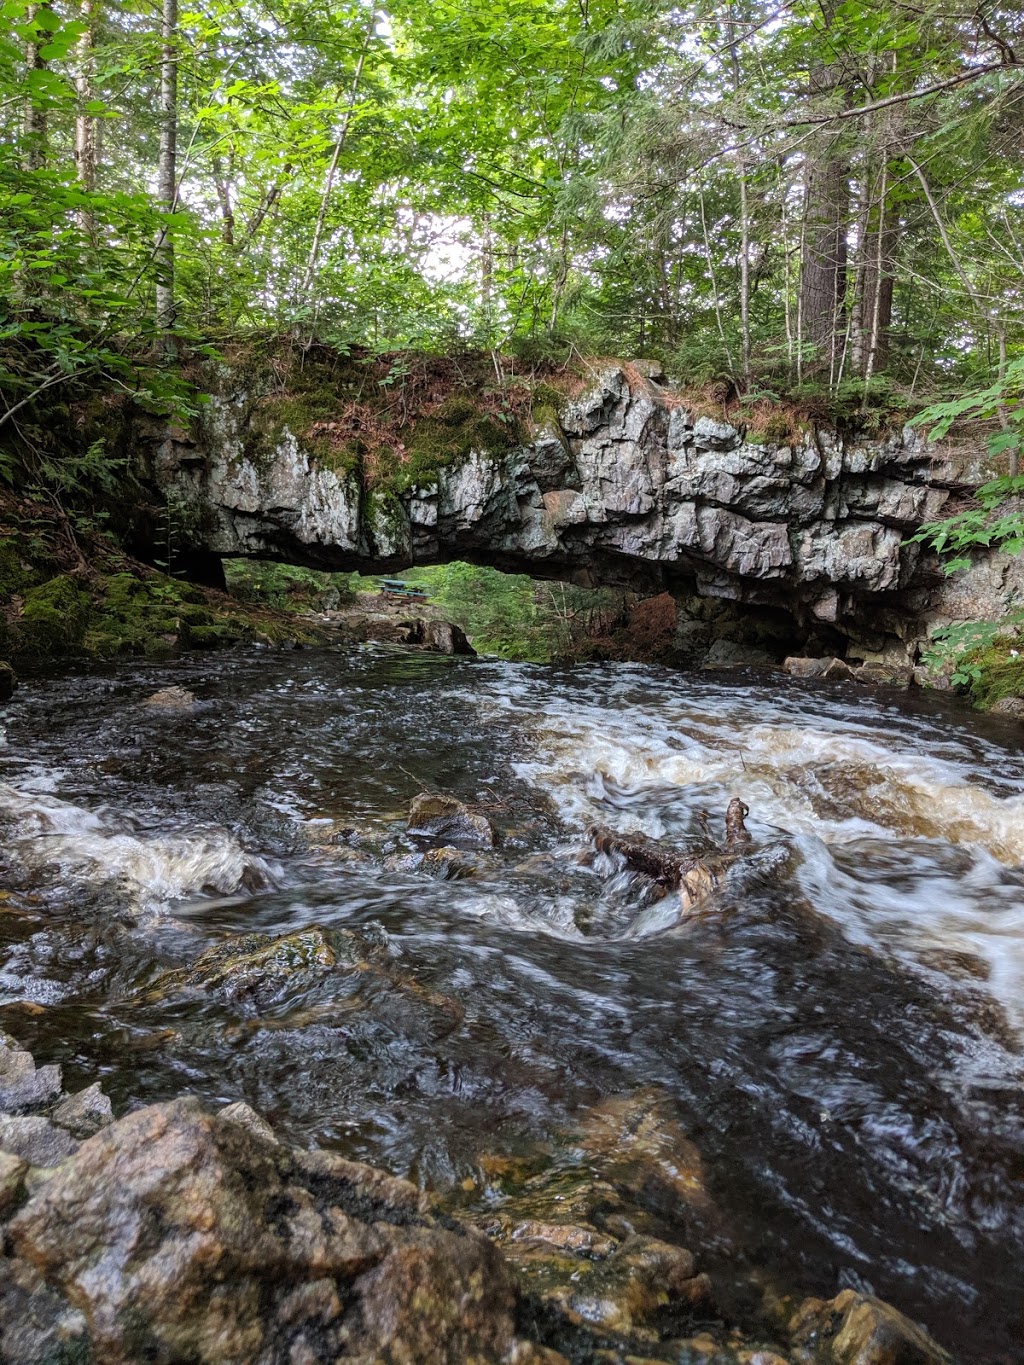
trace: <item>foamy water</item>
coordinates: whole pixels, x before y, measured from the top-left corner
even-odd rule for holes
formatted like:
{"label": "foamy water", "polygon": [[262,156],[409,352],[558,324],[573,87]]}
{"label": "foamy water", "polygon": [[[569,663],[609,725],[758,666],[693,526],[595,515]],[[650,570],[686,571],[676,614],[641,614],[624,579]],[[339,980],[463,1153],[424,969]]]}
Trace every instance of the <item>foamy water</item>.
{"label": "foamy water", "polygon": [[[1024,769],[998,753],[999,777],[990,787],[982,752],[947,735],[917,744],[913,728],[878,725],[836,715],[825,692],[821,718],[803,701],[796,716],[768,696],[755,708],[743,693],[722,689],[712,710],[705,689],[692,703],[680,696],[683,684],[637,698],[635,681],[626,680],[569,706],[539,688],[519,688],[493,703],[496,710],[517,712],[535,742],[535,753],[515,766],[520,777],[550,797],[567,823],[583,828],[601,822],[624,833],[635,830],[669,843],[693,830],[698,810],[721,816],[730,797],[741,796],[750,807],[749,829],[763,842],[787,836],[797,854],[794,880],[811,904],[855,941],[919,966],[935,967],[936,954],[966,955],[975,961],[969,973],[988,988],[1018,1026],[1024,1026]],[[667,909],[644,917],[643,932],[676,928],[678,917]]]}
{"label": "foamy water", "polygon": [[37,791],[22,791],[0,783],[0,818],[7,826],[6,841],[9,853],[25,868],[95,887],[109,884],[128,896],[135,908],[142,911],[166,910],[167,904],[198,892],[227,894],[243,887],[253,890],[273,884],[274,872],[268,860],[245,851],[236,836],[218,829],[144,833],[133,827],[132,818],[107,809],[92,810]]}

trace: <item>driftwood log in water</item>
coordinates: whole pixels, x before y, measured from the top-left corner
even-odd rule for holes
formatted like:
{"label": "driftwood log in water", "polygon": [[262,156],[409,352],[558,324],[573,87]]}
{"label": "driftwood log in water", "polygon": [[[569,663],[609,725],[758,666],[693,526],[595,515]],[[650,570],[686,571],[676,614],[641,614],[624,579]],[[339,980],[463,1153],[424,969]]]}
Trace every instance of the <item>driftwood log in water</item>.
{"label": "driftwood log in water", "polygon": [[739,843],[751,843],[751,837],[745,826],[744,820],[749,813],[749,808],[740,798],[733,798],[728,805],[725,820],[727,845],[733,845]]}
{"label": "driftwood log in water", "polygon": [[749,807],[739,798],[732,798],[727,809],[725,847],[712,849],[702,856],[679,854],[641,833],[620,834],[604,826],[594,826],[589,833],[598,852],[620,856],[629,868],[649,878],[669,891],[678,889],[681,907],[684,913],[694,909],[716,889],[730,862],[740,854],[737,845],[749,844],[752,839],[744,824]]}

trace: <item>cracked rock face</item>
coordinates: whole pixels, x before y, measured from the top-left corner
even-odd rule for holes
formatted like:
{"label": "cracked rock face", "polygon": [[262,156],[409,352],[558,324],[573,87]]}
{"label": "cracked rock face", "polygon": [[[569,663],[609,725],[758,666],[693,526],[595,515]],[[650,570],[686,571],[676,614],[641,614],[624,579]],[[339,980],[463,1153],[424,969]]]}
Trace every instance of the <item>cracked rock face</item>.
{"label": "cracked rock face", "polygon": [[880,440],[849,442],[829,433],[805,434],[797,444],[761,443],[721,420],[690,414],[661,387],[631,387],[622,368],[609,367],[586,393],[562,407],[558,431],[542,430],[532,444],[499,453],[475,451],[425,484],[383,501],[362,488],[357,475],[325,469],[286,427],[271,454],[256,462],[246,454],[247,406],[243,396],[213,399],[201,446],[165,438],[152,463],[155,480],[191,508],[196,547],[219,554],[279,558],[316,567],[386,571],[411,564],[467,558],[542,577],[564,577],[653,591],[679,583],[702,596],[784,608],[802,622],[826,622],[840,630],[888,605],[900,613],[942,612],[941,575],[920,562],[920,547],[904,543],[909,533],[940,513],[953,488],[970,486],[979,474],[969,464],[932,450],[919,433],[907,427]]}

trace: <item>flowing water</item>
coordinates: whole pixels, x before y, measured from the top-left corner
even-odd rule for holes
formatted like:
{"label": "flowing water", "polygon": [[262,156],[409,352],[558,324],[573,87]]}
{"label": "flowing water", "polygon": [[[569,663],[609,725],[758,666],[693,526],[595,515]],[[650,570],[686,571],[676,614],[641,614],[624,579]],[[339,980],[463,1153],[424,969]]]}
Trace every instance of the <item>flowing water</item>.
{"label": "flowing water", "polygon": [[[35,681],[8,708],[0,774],[0,1024],[79,1085],[100,1078],[118,1108],[191,1091],[214,1103],[245,1098],[293,1141],[330,1145],[443,1190],[459,1187],[485,1152],[521,1152],[557,1138],[601,1099],[651,1087],[702,1149],[716,1200],[729,1219],[731,1256],[783,1287],[830,1295],[846,1285],[876,1292],[919,1319],[965,1361],[1024,1360],[1024,764],[1017,728],[974,717],[942,699],[611,664],[568,671],[364,649],[279,655],[244,653]],[[747,801],[754,843],[694,915],[589,847],[589,826],[644,832],[681,851],[705,848],[733,795]],[[358,970],[296,970],[251,993],[201,987],[183,971],[205,950],[240,933],[284,934],[314,925],[351,936]],[[420,867],[404,823],[410,799],[422,790],[450,792],[485,811],[501,838],[465,880],[437,880]],[[172,683],[192,689],[199,702],[183,711],[143,705],[148,694]]]}

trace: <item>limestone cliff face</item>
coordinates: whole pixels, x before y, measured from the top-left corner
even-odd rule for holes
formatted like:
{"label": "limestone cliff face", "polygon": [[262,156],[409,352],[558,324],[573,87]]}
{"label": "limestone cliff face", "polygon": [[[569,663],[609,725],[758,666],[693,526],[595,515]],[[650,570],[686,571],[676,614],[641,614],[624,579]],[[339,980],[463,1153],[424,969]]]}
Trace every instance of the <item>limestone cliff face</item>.
{"label": "limestone cliff face", "polygon": [[385,494],[364,490],[358,475],[328,468],[288,429],[260,459],[246,453],[251,404],[244,393],[214,398],[199,445],[179,434],[166,436],[154,457],[154,480],[189,510],[196,547],[221,555],[278,558],[313,566],[376,571],[462,558],[541,576],[679,590],[705,597],[783,609],[806,629],[820,627],[851,636],[875,650],[920,632],[922,618],[942,614],[941,577],[905,539],[922,522],[940,514],[952,490],[978,481],[969,460],[942,455],[909,427],[879,440],[850,442],[829,433],[806,434],[797,445],[754,442],[730,424],[691,415],[667,389],[650,382],[632,388],[622,368],[609,367],[531,443],[499,454],[476,452],[423,485]]}

